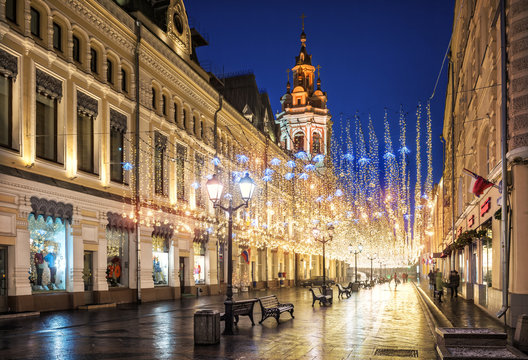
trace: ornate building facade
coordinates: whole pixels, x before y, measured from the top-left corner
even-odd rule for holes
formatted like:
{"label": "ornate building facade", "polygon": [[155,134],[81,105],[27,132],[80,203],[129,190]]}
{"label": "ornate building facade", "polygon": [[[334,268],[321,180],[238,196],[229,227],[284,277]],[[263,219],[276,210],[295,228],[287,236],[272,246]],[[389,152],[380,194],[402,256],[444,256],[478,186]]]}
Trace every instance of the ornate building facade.
{"label": "ornate building facade", "polygon": [[[455,24],[452,37],[443,136],[445,140],[444,174],[440,183],[435,189],[434,232],[426,241],[422,262],[424,276],[434,265],[440,267],[447,279],[452,268],[460,273],[462,295],[495,316],[507,305],[506,320],[509,326],[515,326],[519,315],[528,311],[528,279],[525,275],[528,270],[524,257],[528,252],[528,242],[525,235],[528,231],[527,203],[528,197],[528,108],[526,100],[528,96],[528,50],[526,39],[528,32],[528,4],[524,1],[506,1],[506,20],[502,19],[500,1],[476,0],[456,2]],[[479,197],[470,192],[475,186],[474,178],[466,169],[496,185],[487,188]],[[505,240],[502,202],[503,198],[502,185],[506,180],[508,188],[508,236]],[[507,176],[503,176],[502,148],[503,140],[502,119],[505,119],[506,131],[505,153]],[[503,298],[504,280],[507,279],[507,301]],[[501,21],[505,26],[505,42],[501,40]],[[509,244],[509,253],[503,251],[505,243]],[[500,54],[504,44],[506,59]]]}
{"label": "ornate building facade", "polygon": [[[184,2],[172,0],[157,8],[143,1],[77,0],[0,0],[0,7],[0,142],[0,271],[4,275],[0,284],[0,311],[41,311],[72,308],[87,304],[116,303],[178,298],[184,294],[216,294],[224,291],[227,274],[226,217],[212,207],[205,189],[208,174],[216,172],[235,201],[240,201],[235,179],[248,170],[257,182],[258,189],[248,209],[236,216],[233,254],[235,286],[244,289],[293,285],[298,273],[294,247],[289,245],[294,231],[289,210],[294,207],[295,191],[281,180],[265,181],[259,178],[271,159],[284,163],[292,158],[276,144],[277,133],[267,96],[257,92],[258,106],[248,100],[240,111],[235,100],[223,96],[229,81],[222,82],[202,69],[197,60],[195,48],[207,44],[196,30],[189,27]],[[344,276],[344,261],[327,261],[330,276],[338,279]],[[321,274],[320,255],[312,254],[309,273],[303,272],[300,278]]]}

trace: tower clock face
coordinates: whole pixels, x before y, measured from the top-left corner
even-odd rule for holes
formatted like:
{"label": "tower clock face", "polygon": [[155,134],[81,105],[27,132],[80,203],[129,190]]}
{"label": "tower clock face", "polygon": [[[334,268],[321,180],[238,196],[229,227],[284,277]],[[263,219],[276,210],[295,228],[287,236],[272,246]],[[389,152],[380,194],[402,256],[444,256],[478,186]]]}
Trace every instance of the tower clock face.
{"label": "tower clock face", "polygon": [[173,20],[174,26],[177,32],[181,35],[183,32],[183,23],[181,17],[181,16],[178,11],[177,13],[176,10],[173,15]]}

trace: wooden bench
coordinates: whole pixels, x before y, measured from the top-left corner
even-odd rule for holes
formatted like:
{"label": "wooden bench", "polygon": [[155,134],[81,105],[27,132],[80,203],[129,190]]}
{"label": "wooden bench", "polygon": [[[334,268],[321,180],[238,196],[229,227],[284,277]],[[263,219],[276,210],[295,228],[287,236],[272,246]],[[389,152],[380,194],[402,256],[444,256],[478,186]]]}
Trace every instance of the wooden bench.
{"label": "wooden bench", "polygon": [[[248,299],[246,300],[233,301],[232,309],[233,313],[234,321],[234,325],[238,325],[237,324],[239,320],[239,316],[248,316],[251,321],[253,327],[254,325],[253,314],[254,304],[259,300],[255,299]],[[226,313],[221,313],[221,321],[226,321]]]}
{"label": "wooden bench", "polygon": [[289,312],[292,318],[294,318],[293,313],[294,309],[294,305],[290,303],[280,304],[276,296],[277,295],[270,295],[268,296],[262,297],[258,299],[261,307],[262,317],[259,323],[261,324],[265,319],[272,316],[276,319],[277,323],[279,323],[279,318],[281,313],[285,312]]}
{"label": "wooden bench", "polygon": [[320,289],[318,288],[311,288],[309,289],[312,293],[313,298],[312,307],[313,307],[316,301],[320,301],[319,302],[320,305],[325,304],[332,304],[332,299],[333,299],[332,295],[324,295],[322,294]]}
{"label": "wooden bench", "polygon": [[341,298],[342,295],[346,295],[348,299],[351,295],[351,292],[352,290],[348,288],[345,288],[340,284],[338,282],[337,287],[339,292],[338,297],[339,298]]}

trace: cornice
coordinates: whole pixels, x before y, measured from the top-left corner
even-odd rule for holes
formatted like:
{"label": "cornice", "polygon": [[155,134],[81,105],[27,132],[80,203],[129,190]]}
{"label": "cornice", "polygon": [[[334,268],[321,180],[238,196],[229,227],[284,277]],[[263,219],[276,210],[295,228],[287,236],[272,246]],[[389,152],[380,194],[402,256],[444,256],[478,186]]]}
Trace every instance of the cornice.
{"label": "cornice", "polygon": [[[106,34],[111,41],[112,44],[118,44],[123,48],[127,50],[130,55],[134,55],[135,45],[134,39],[131,38],[119,33],[112,22],[106,21],[101,14],[95,11],[96,10],[87,6],[88,1],[72,0],[64,0],[64,4],[86,21],[92,24],[95,29],[99,30],[102,34]],[[129,16],[122,16],[123,14],[112,13],[118,22],[126,26],[129,30],[134,28],[133,19]]]}
{"label": "cornice", "polygon": [[[216,107],[211,102],[207,102],[204,97],[199,95],[190,85],[186,83],[172,71],[167,67],[162,65],[162,63],[156,58],[154,54],[144,47],[142,47],[140,53],[140,58],[145,64],[149,66],[153,73],[157,74],[161,78],[163,78],[180,89],[181,89],[183,93],[191,97],[194,102],[202,106],[207,111],[210,116],[216,111]],[[194,81],[195,79],[187,72],[183,72]],[[213,99],[217,95],[211,92],[209,94]]]}

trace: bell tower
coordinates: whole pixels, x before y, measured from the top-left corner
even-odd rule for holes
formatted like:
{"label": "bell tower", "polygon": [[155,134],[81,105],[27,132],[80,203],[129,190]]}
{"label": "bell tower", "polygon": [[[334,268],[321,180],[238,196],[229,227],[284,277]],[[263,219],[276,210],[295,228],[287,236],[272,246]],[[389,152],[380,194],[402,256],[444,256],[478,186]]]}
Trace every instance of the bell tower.
{"label": "bell tower", "polygon": [[281,98],[281,112],[277,114],[276,123],[280,125],[281,132],[280,143],[282,147],[295,153],[303,150],[311,157],[321,154],[326,156],[330,152],[331,122],[331,116],[326,106],[327,100],[326,92],[321,91],[320,66],[314,67],[312,63],[312,57],[307,51],[306,42],[307,38],[304,29],[304,13],[301,17],[302,21],[302,31],[300,37],[301,47],[299,53],[295,58],[295,66],[291,68],[293,89],[290,82],[290,68],[287,72],[288,76],[285,94]]}

